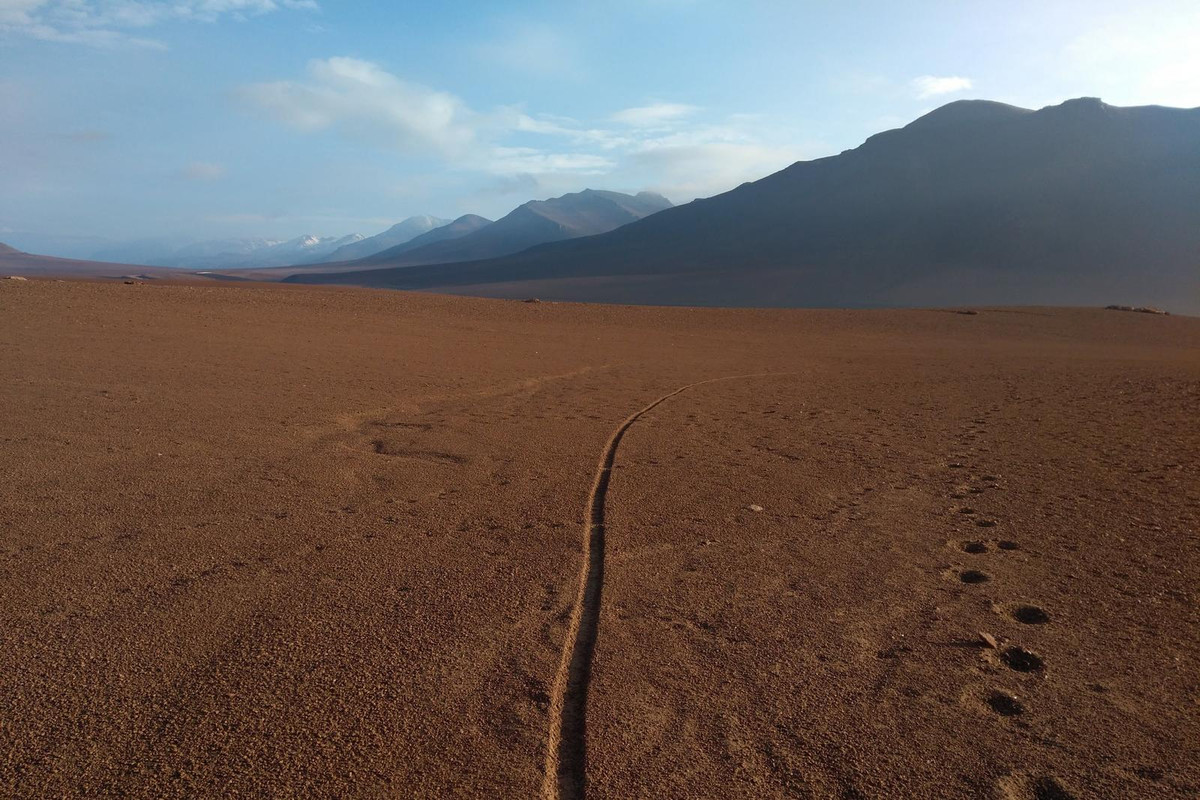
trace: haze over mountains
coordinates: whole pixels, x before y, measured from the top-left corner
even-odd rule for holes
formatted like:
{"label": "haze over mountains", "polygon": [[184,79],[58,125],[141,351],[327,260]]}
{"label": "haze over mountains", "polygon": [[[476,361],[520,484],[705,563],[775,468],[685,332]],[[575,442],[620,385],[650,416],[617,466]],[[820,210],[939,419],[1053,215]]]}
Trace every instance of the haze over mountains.
{"label": "haze over mountains", "polygon": [[[358,233],[340,237],[307,234],[296,238],[252,250],[243,259],[231,258],[229,253],[222,253],[206,260],[203,265],[211,269],[228,265],[245,267],[274,266],[297,263],[305,263],[323,260],[338,249],[361,241],[365,238]],[[199,261],[188,252],[177,255],[168,266],[186,266],[199,265]]]}
{"label": "haze over mountains", "polygon": [[322,236],[308,234],[286,240],[258,237],[199,240],[180,236],[159,237],[129,241],[97,241],[64,246],[51,237],[31,237],[17,236],[13,240],[21,249],[61,257],[124,264],[196,269],[214,269],[266,267],[323,260],[340,247],[364,240],[360,233],[341,236]]}
{"label": "haze over mountains", "polygon": [[221,273],[254,279],[279,279],[297,275],[328,272],[357,271],[377,262],[390,267],[477,260],[516,253],[536,245],[603,233],[671,207],[670,201],[658,194],[644,192],[634,195],[590,189],[545,200],[527,202],[495,222],[470,214],[406,242],[360,260],[324,265],[306,266],[302,264],[271,270],[246,270]]}
{"label": "haze over mountains", "polygon": [[365,237],[356,233],[343,236],[324,236],[309,234],[285,240],[257,237],[198,240],[182,236],[167,236],[128,241],[114,241],[76,237],[15,236],[19,249],[73,259],[84,259],[130,265],[143,265],[208,270],[260,268],[359,259],[406,242],[447,224],[451,221],[427,215],[411,216],[374,236]]}
{"label": "haze over mountains", "polygon": [[962,303],[1091,304],[1120,301],[1200,312],[1200,109],[1109,106],[1091,97],[1033,111],[988,101],[957,101],[836,156],[801,163],[723,194],[664,211],[602,235],[543,245],[508,257],[416,267],[408,259],[341,274],[295,276],[294,281],[595,301],[674,304],[800,306],[933,305]]}
{"label": "haze over mountains", "polygon": [[282,242],[260,239],[241,239],[192,241],[163,238],[131,242],[96,250],[94,259],[118,264],[175,267],[270,280],[316,270],[359,269],[359,262],[381,260],[390,265],[467,261],[513,254],[535,245],[603,233],[672,206],[665,197],[647,191],[635,195],[589,189],[551,199],[529,201],[495,222],[471,213],[450,221],[426,215],[411,217],[374,236],[321,237],[308,235]]}

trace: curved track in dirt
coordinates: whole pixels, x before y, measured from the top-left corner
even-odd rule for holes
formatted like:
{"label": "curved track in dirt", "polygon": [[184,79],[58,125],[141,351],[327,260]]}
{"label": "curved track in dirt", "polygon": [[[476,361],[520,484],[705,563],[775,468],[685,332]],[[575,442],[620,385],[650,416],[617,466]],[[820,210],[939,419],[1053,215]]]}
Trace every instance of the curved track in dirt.
{"label": "curved track in dirt", "polygon": [[609,439],[602,453],[585,509],[584,536],[584,559],[580,574],[578,593],[569,618],[561,661],[552,686],[549,714],[550,724],[542,791],[542,800],[582,800],[586,795],[586,706],[593,654],[597,637],[603,585],[605,549],[605,501],[617,450],[624,435],[640,418],[666,401],[688,390],[711,383],[760,377],[788,375],[794,373],[757,373],[708,379],[686,385],[660,397],[623,420]]}

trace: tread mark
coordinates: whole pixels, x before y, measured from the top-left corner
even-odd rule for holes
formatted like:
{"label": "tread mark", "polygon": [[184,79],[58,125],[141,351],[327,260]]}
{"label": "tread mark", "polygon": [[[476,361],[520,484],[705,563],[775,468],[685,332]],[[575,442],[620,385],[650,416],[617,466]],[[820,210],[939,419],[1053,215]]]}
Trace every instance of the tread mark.
{"label": "tread mark", "polygon": [[543,800],[582,800],[586,794],[586,705],[593,653],[597,637],[604,568],[605,500],[618,447],[625,433],[638,419],[666,401],[690,389],[712,383],[761,377],[791,375],[796,373],[756,373],[709,379],[686,385],[660,397],[625,419],[610,437],[602,453],[586,505],[583,542],[584,556],[576,598],[569,617],[560,664],[552,686],[549,711],[550,725],[541,796]]}

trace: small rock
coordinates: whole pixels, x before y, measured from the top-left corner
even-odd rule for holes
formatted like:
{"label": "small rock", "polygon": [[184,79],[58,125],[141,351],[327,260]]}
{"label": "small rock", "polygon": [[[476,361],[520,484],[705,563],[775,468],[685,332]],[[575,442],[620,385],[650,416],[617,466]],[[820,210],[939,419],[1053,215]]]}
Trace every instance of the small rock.
{"label": "small rock", "polygon": [[27,281],[27,277],[12,275],[10,276],[6,276],[6,280],[17,281],[21,281],[23,282]]}
{"label": "small rock", "polygon": [[750,511],[758,513],[763,512],[765,509],[761,505],[752,504],[747,507]]}
{"label": "small rock", "polygon": [[978,634],[979,638],[983,644],[994,650],[999,650],[998,642],[994,636],[989,633],[980,631]]}
{"label": "small rock", "polygon": [[1169,313],[1160,309],[1152,307],[1138,307],[1126,305],[1107,305],[1106,310],[1113,310],[1162,315],[1169,315]]}
{"label": "small rock", "polygon": [[534,297],[528,298],[521,302],[528,303],[534,303],[534,304],[543,302],[539,298]]}
{"label": "small rock", "polygon": [[974,310],[959,310],[955,313],[962,315],[976,315],[979,313]]}

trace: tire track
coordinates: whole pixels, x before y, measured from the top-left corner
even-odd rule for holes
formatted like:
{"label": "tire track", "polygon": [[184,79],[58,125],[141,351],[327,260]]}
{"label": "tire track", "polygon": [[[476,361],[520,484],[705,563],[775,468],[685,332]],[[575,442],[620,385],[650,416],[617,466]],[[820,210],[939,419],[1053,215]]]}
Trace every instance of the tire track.
{"label": "tire track", "polygon": [[708,379],[688,384],[660,397],[626,418],[611,435],[602,453],[586,505],[583,537],[584,559],[580,574],[578,592],[569,617],[560,664],[552,686],[549,711],[550,723],[541,796],[543,800],[582,800],[586,795],[586,707],[593,656],[598,630],[604,571],[605,543],[605,500],[618,448],[624,435],[641,417],[666,401],[688,390],[711,383],[760,377],[792,375],[796,373],[756,373]]}

